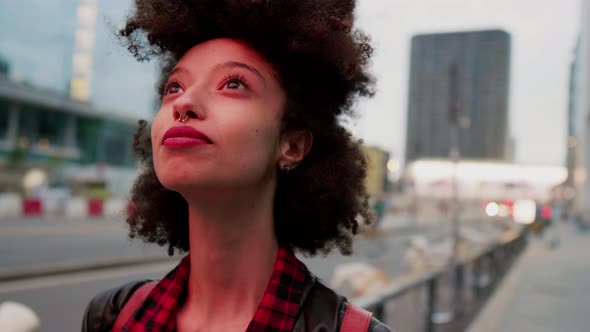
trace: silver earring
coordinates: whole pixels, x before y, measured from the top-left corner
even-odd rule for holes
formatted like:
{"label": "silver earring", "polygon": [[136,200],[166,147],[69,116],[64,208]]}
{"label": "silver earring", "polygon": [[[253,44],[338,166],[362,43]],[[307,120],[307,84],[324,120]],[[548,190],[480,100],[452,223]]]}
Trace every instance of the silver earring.
{"label": "silver earring", "polygon": [[291,166],[289,164],[285,164],[283,167],[283,172],[284,170],[285,175],[288,175],[289,174],[291,170]]}

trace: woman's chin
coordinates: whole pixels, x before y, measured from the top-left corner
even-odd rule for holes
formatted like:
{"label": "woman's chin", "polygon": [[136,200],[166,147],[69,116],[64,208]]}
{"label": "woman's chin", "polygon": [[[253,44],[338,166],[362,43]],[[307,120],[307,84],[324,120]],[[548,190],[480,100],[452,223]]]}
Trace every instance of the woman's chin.
{"label": "woman's chin", "polygon": [[169,174],[171,175],[158,176],[160,182],[165,188],[169,190],[178,192],[182,194],[183,192],[194,191],[200,188],[204,188],[208,187],[212,185],[210,179],[204,178],[200,178],[194,175],[190,177],[185,176],[181,176],[174,174]]}

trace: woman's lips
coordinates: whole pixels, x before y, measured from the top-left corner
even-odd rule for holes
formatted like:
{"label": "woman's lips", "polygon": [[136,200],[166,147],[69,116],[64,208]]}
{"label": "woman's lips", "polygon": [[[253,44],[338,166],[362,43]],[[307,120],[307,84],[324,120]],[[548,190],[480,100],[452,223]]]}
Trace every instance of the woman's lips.
{"label": "woman's lips", "polygon": [[177,126],[169,129],[164,135],[162,141],[162,145],[173,148],[189,147],[191,146],[212,144],[212,142],[206,135],[199,131],[189,126]]}
{"label": "woman's lips", "polygon": [[167,147],[186,147],[198,145],[206,145],[210,144],[200,139],[185,137],[173,137],[166,139],[163,141],[163,145]]}

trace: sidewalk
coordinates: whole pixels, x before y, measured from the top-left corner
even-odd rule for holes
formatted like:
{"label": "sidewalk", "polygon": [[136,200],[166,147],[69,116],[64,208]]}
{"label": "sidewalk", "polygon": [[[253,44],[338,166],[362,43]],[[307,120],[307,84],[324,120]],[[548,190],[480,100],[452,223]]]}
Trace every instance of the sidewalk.
{"label": "sidewalk", "polygon": [[[581,233],[570,223],[548,230],[543,239],[530,236],[529,246],[513,267],[502,283],[470,327],[469,332],[522,331],[549,332],[590,331],[590,232]],[[548,246],[549,239],[557,230],[561,242],[559,246],[552,249]]]}

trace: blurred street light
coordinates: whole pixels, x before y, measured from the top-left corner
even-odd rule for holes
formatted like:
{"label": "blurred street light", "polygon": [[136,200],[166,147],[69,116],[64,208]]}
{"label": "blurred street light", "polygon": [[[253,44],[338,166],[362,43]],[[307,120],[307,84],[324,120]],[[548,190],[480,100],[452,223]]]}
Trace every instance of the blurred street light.
{"label": "blurred street light", "polygon": [[388,177],[390,181],[395,182],[399,181],[401,177],[402,173],[401,162],[397,159],[389,159],[387,163],[387,168],[389,175]]}
{"label": "blurred street light", "polygon": [[515,202],[513,209],[513,216],[515,221],[522,224],[530,224],[534,222],[536,217],[536,203],[532,200],[519,200]]}
{"label": "blurred street light", "polygon": [[26,173],[23,178],[22,183],[24,188],[27,193],[30,193],[41,186],[47,183],[48,178],[47,173],[40,169],[34,168]]}
{"label": "blurred street light", "polygon": [[489,202],[491,203],[488,203],[485,209],[486,213],[489,217],[493,217],[497,216],[499,212],[499,208],[498,204],[494,202]]}

